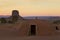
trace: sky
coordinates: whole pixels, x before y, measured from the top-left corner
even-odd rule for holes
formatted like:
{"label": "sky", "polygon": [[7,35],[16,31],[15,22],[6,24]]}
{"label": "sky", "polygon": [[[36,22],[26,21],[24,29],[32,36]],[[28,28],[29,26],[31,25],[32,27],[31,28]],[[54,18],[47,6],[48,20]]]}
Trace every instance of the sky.
{"label": "sky", "polygon": [[12,14],[12,10],[19,10],[20,15],[23,16],[60,16],[60,0],[0,0],[0,15],[11,15]]}

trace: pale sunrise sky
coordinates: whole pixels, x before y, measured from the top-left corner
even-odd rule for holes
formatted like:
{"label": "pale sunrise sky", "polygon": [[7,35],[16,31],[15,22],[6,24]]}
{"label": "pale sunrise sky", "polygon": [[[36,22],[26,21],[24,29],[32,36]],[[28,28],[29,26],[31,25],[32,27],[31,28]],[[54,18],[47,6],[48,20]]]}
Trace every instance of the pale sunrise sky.
{"label": "pale sunrise sky", "polygon": [[14,10],[19,10],[21,16],[60,16],[60,0],[0,0],[0,15],[11,15],[11,11]]}

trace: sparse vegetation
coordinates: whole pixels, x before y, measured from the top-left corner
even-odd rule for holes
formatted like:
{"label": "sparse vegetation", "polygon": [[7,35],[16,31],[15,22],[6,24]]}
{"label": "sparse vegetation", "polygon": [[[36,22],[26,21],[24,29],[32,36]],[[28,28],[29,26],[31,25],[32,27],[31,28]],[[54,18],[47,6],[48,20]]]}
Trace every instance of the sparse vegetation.
{"label": "sparse vegetation", "polygon": [[12,21],[8,21],[8,23],[14,23]]}
{"label": "sparse vegetation", "polygon": [[52,23],[56,24],[60,24],[60,20],[57,20]]}
{"label": "sparse vegetation", "polygon": [[0,18],[0,22],[3,23],[7,23],[6,19],[4,18]]}

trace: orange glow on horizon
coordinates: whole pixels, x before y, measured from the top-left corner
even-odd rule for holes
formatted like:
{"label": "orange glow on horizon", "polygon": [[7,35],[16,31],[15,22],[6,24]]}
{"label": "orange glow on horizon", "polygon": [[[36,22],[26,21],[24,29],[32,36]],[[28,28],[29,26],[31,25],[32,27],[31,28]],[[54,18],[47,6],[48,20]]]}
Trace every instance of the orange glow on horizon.
{"label": "orange glow on horizon", "polygon": [[13,9],[18,10],[19,10],[21,16],[60,16],[60,0],[0,0],[0,15],[11,15],[12,10],[15,10]]}

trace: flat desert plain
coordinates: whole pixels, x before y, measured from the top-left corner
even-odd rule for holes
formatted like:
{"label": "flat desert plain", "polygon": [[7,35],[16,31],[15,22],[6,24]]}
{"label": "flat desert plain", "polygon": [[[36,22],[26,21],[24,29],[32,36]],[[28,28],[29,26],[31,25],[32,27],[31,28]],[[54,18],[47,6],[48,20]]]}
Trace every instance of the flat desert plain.
{"label": "flat desert plain", "polygon": [[21,37],[11,36],[5,37],[7,36],[3,37],[0,37],[0,40],[60,40],[60,36],[38,36],[40,37],[36,36],[25,37]]}
{"label": "flat desert plain", "polygon": [[26,36],[22,37],[18,35],[20,34],[17,35],[17,33],[13,31],[1,30],[0,31],[0,40],[60,40],[60,35],[50,36]]}

